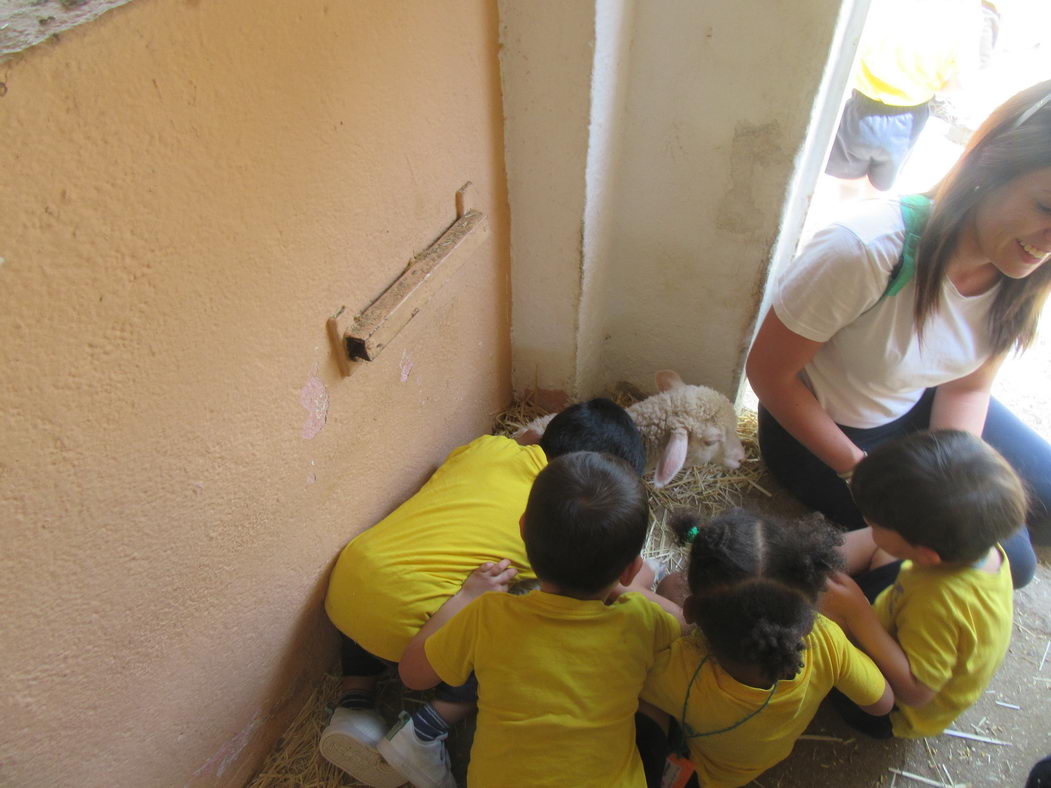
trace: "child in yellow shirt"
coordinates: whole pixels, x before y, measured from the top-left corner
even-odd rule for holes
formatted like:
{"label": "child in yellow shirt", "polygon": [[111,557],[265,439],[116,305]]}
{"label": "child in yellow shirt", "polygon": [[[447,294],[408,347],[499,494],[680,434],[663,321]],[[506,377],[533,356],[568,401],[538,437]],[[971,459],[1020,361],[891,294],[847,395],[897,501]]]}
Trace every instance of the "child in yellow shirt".
{"label": "child in yellow shirt", "polygon": [[691,546],[685,588],[667,589],[682,577],[674,574],[660,588],[674,600],[683,596],[683,616],[697,628],[673,643],[658,659],[641,697],[665,714],[654,715],[664,727],[669,725],[673,754],[666,767],[684,781],[691,770],[697,771],[685,784],[717,788],[745,785],[790,754],[795,742],[806,729],[825,696],[834,686],[874,714],[889,712],[894,697],[873,661],[849,643],[839,626],[816,612],[816,602],[829,574],[839,565],[837,532],[824,524],[790,525],[737,508],[702,524],[696,514],[681,514],[672,519],[672,528]]}
{"label": "child in yellow shirt", "polygon": [[840,702],[840,710],[849,724],[876,738],[937,736],[980,697],[1008,650],[1012,619],[1012,584],[1008,559],[998,542],[1013,534],[1026,519],[1026,495],[1017,474],[997,451],[973,434],[952,430],[922,431],[879,447],[857,465],[852,478],[852,493],[870,528],[848,534],[845,549],[848,571],[868,573],[858,578],[873,593],[871,578],[883,576],[883,589],[871,607],[861,587],[846,574],[834,577],[821,605],[874,660],[893,687],[898,706],[888,715],[874,718]]}
{"label": "child in yellow shirt", "polygon": [[[432,617],[408,646],[398,667],[403,683],[422,690],[438,683],[459,684],[474,672],[478,681],[478,717],[468,774],[468,785],[533,788],[573,786],[577,788],[645,787],[646,779],[635,743],[635,719],[639,694],[657,653],[668,646],[681,630],[678,620],[642,595],[629,592],[608,600],[618,584],[629,585],[643,564],[640,554],[649,522],[646,491],[637,473],[620,459],[593,452],[577,452],[555,459],[536,477],[520,527],[529,560],[540,581],[540,588],[523,597],[496,593],[456,595]],[[396,749],[401,733],[396,731],[378,745],[381,754]]]}
{"label": "child in yellow shirt", "polygon": [[[331,575],[325,603],[326,612],[341,633],[344,681],[342,698],[318,744],[325,758],[361,781],[378,788],[394,788],[406,782],[406,775],[383,760],[375,748],[389,728],[375,707],[375,687],[379,674],[400,660],[407,643],[444,602],[458,592],[467,577],[482,564],[508,559],[499,569],[480,574],[475,581],[493,589],[506,589],[516,574],[523,579],[534,579],[519,531],[519,522],[533,481],[549,460],[573,451],[585,449],[609,452],[625,459],[640,474],[645,460],[642,440],[629,415],[610,400],[598,398],[566,408],[552,421],[538,445],[524,446],[502,436],[486,435],[454,450],[423,487],[388,516],[350,541],[341,553]],[[448,728],[474,709],[475,687],[471,679],[462,687],[441,686],[434,700],[417,710],[413,718],[414,738],[400,740],[414,745],[411,750],[395,754],[405,766],[426,772],[415,784],[420,788],[436,788],[453,785],[444,742]]]}

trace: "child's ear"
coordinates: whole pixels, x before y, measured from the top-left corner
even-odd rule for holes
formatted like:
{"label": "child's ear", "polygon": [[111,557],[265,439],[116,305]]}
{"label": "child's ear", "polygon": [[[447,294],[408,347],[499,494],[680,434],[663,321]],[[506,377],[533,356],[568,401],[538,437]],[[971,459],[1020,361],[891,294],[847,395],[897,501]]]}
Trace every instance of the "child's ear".
{"label": "child's ear", "polygon": [[697,607],[698,603],[696,599],[692,594],[683,601],[682,607],[683,617],[687,624],[695,624],[697,620]]}
{"label": "child's ear", "polygon": [[641,555],[638,555],[626,569],[622,573],[619,578],[619,583],[624,586],[630,585],[632,581],[641,569],[643,565],[644,561]]}

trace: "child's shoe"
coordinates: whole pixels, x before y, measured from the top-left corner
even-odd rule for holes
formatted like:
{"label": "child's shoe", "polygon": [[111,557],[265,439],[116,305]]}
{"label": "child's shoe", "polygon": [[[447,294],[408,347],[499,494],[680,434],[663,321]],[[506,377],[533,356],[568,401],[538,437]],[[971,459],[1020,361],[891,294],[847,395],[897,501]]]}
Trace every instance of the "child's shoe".
{"label": "child's shoe", "polygon": [[417,788],[456,788],[456,783],[451,772],[449,757],[444,742],[448,734],[441,734],[432,741],[424,742],[417,736],[412,720],[406,713],[402,712],[400,720],[377,745],[377,749],[386,761],[401,773]]}
{"label": "child's shoe", "polygon": [[386,729],[386,725],[381,715],[373,709],[352,709],[338,706],[332,716],[330,723],[322,733],[319,744],[320,753],[330,762],[359,781],[375,788],[398,788],[406,783],[408,779],[382,759],[376,748]]}

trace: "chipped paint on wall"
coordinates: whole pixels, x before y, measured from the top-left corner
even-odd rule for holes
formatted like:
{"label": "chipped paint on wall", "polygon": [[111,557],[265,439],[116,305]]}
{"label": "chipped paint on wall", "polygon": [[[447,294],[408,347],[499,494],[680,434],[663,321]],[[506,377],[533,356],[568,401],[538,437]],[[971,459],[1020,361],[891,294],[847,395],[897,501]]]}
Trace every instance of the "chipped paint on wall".
{"label": "chipped paint on wall", "polygon": [[193,776],[197,778],[204,776],[210,776],[221,777],[226,769],[230,767],[248,744],[253,733],[265,720],[257,713],[248,725],[239,732],[234,738],[230,740],[205,764],[196,771]]}
{"label": "chipped paint on wall", "polygon": [[732,187],[725,195],[719,206],[716,227],[737,235],[758,239],[762,235],[758,231],[761,227],[755,217],[761,214],[760,205],[764,204],[765,195],[757,194],[757,190],[770,189],[766,173],[768,169],[784,161],[790,154],[784,150],[783,135],[780,124],[775,121],[759,125],[740,122],[735,126],[730,159],[730,172]]}
{"label": "chipped paint on wall", "polygon": [[329,395],[326,387],[317,375],[318,368],[316,364],[305,385],[300,391],[299,402],[309,412],[302,428],[302,437],[308,440],[314,438],[321,430],[325,426],[329,404]]}
{"label": "chipped paint on wall", "polygon": [[408,354],[407,350],[403,352],[400,363],[400,381],[403,383],[407,382],[414,364],[414,362]]}
{"label": "chipped paint on wall", "polygon": [[23,50],[72,27],[91,21],[112,8],[125,4],[131,0],[8,0],[0,5],[0,57]]}

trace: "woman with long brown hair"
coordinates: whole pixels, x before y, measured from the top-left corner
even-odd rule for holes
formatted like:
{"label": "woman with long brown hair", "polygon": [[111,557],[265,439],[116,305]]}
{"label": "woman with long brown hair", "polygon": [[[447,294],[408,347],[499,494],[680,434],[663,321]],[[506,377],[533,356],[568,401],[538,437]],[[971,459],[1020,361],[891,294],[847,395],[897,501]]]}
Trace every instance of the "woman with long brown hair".
{"label": "woman with long brown hair", "polygon": [[[804,503],[851,529],[865,525],[845,482],[866,451],[887,440],[923,428],[955,428],[979,434],[1002,453],[1025,480],[1032,495],[1027,525],[1041,538],[1051,537],[1051,447],[989,395],[992,383],[1005,355],[1030,345],[1051,284],[1051,168],[1051,80],[1023,90],[996,109],[974,135],[957,164],[929,194],[860,203],[853,214],[817,233],[784,274],[748,357],[747,375],[760,401],[760,448],[773,475]],[[1036,562],[1026,527],[1004,542],[1016,588],[1031,579]]]}

